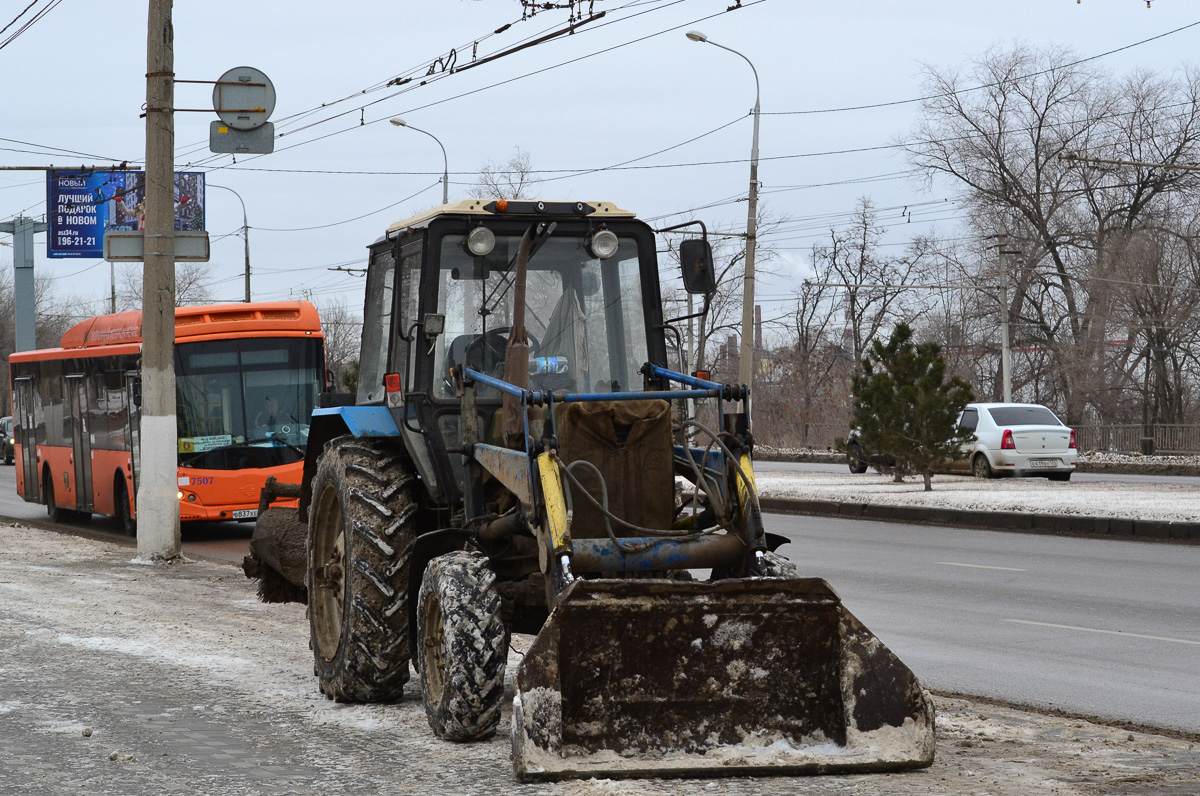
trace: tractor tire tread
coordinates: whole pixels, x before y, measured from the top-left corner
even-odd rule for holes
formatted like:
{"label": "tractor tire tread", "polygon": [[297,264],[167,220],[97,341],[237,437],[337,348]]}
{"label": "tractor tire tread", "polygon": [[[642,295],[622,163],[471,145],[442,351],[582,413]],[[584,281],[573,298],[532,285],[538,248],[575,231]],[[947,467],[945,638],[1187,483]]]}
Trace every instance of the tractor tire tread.
{"label": "tractor tire tread", "polygon": [[443,637],[442,658],[445,668],[441,695],[432,694],[427,675],[422,677],[422,691],[427,716],[435,735],[445,740],[470,741],[489,738],[495,733],[500,717],[509,644],[509,631],[502,617],[501,597],[496,588],[496,576],[483,554],[459,551],[437,557],[430,562],[423,577],[418,604],[418,638],[425,639],[424,617],[430,600],[436,600],[442,619]]}
{"label": "tractor tire tread", "polygon": [[[341,641],[332,660],[326,660],[313,644],[316,669],[322,693],[338,701],[360,703],[394,701],[402,697],[404,684],[409,680],[409,568],[415,540],[416,501],[412,493],[413,480],[405,457],[396,453],[396,440],[356,440],[350,436],[332,439],[320,457],[313,485],[315,496],[330,483],[337,489],[344,523],[347,591],[342,614]],[[311,598],[307,614],[314,621]],[[396,483],[402,484],[397,490],[387,488]],[[315,521],[316,512],[310,512],[310,522]],[[315,586],[308,584],[310,598]],[[310,571],[313,554],[310,548]]]}

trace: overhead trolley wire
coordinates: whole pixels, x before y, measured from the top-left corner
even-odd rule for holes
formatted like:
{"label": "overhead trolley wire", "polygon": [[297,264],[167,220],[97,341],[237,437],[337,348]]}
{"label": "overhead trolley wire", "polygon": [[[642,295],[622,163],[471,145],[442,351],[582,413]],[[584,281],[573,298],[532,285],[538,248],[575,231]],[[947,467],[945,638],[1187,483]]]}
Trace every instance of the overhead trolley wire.
{"label": "overhead trolley wire", "polygon": [[953,91],[900,100],[851,106],[793,111],[764,112],[760,115],[807,115],[846,112],[904,105],[969,93],[1047,74],[1058,69],[1065,69],[1119,53],[1166,37],[1200,25],[1200,20],[1146,39],[1049,69],[1039,71],[996,82]]}

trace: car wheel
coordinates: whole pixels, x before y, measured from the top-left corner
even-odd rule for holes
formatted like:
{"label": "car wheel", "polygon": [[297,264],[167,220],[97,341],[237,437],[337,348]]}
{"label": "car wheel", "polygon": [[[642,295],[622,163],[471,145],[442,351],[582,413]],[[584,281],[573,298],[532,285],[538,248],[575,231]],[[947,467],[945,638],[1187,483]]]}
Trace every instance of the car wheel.
{"label": "car wheel", "polygon": [[848,448],[848,464],[850,472],[856,474],[861,474],[866,472],[868,468],[868,464],[860,445],[856,443],[851,443]]}
{"label": "car wheel", "polygon": [[977,453],[972,462],[972,473],[976,478],[987,479],[992,478],[994,474],[991,466],[985,454],[981,453]]}
{"label": "car wheel", "polygon": [[1071,472],[1059,472],[1057,473],[1052,473],[1048,474],[1048,478],[1050,481],[1065,482],[1069,481],[1071,477]]}

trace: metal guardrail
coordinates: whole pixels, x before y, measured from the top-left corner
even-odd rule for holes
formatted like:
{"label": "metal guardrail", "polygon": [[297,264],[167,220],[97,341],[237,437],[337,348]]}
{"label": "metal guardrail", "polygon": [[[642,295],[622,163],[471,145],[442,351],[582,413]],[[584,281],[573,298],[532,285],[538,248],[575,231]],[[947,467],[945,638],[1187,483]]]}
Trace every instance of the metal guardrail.
{"label": "metal guardrail", "polygon": [[[1186,454],[1200,454],[1200,425],[1155,425],[1150,435],[1143,435],[1144,427],[1139,424],[1119,425],[1087,425],[1074,427],[1079,450],[1124,453],[1181,455]],[[825,423],[804,423],[788,429],[783,434],[781,429],[765,428],[757,435],[760,442],[780,448],[799,448],[832,449],[836,438],[845,438],[849,429],[847,424]]]}
{"label": "metal guardrail", "polygon": [[1140,424],[1128,425],[1075,426],[1078,447],[1082,451],[1090,450],[1121,453],[1200,454],[1200,425],[1156,425],[1147,430]]}

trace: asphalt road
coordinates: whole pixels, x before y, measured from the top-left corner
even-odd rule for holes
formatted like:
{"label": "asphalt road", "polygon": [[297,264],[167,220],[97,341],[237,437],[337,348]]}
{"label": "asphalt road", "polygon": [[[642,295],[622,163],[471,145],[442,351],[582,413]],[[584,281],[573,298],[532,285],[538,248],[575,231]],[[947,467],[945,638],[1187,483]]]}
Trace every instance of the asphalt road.
{"label": "asphalt road", "polygon": [[[1097,482],[1160,483],[1182,485],[1200,486],[1200,476],[1144,475],[1140,474],[1094,473],[1075,472],[1071,479],[1083,482]],[[754,465],[755,471],[768,472],[809,472],[849,474],[847,465],[839,463],[795,462],[780,462],[755,460]]]}
{"label": "asphalt road", "polygon": [[[10,518],[60,530],[83,534],[134,547],[137,542],[123,533],[113,518],[96,514],[89,522],[53,525],[48,519],[44,505],[25,502],[16,492],[15,467],[0,465],[0,518]],[[183,554],[188,557],[239,565],[248,551],[248,543],[253,530],[253,523],[186,523],[182,528]]]}
{"label": "asphalt road", "polygon": [[916,672],[926,687],[1195,733],[1200,732],[1200,547],[1030,535],[770,514],[766,527],[794,540],[779,551],[799,564],[802,574],[824,577],[838,592],[847,606]]}
{"label": "asphalt road", "polygon": [[[914,669],[927,687],[1196,733],[1200,731],[1200,593],[1196,586],[1200,547],[1042,536],[768,514],[767,527],[794,540],[780,551],[800,564],[802,573],[826,578],[842,596],[847,606]],[[224,523],[184,527],[184,555],[238,565],[247,550],[252,524]],[[0,515],[48,526],[43,506],[25,503],[16,495],[14,470],[0,467]],[[57,528],[133,546],[110,519],[98,516],[89,523]],[[791,464],[783,469],[836,466]]]}

